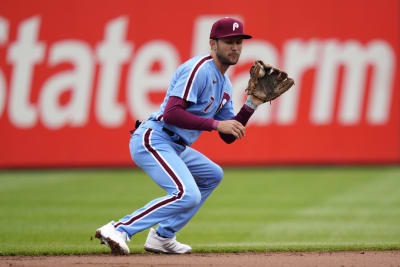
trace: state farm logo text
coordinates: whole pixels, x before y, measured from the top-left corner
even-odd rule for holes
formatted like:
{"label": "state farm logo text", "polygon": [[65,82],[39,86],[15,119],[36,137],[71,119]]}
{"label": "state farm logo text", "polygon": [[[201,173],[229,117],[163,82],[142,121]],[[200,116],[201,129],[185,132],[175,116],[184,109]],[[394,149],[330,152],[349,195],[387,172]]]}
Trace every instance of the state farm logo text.
{"label": "state farm logo text", "polygon": [[[160,103],[154,103],[150,98],[151,94],[165,92],[174,71],[186,58],[182,58],[177,47],[167,40],[152,40],[136,48],[134,40],[128,40],[127,31],[128,27],[134,27],[125,16],[113,19],[104,25],[103,39],[94,41],[95,45],[89,45],[87,40],[66,38],[50,43],[40,38],[41,29],[51,25],[44,25],[40,16],[34,16],[21,21],[17,26],[17,36],[11,40],[9,36],[10,27],[7,18],[0,16],[0,118],[7,118],[10,124],[18,128],[31,128],[41,124],[48,129],[59,129],[66,126],[75,127],[84,127],[90,120],[94,120],[104,127],[115,128],[134,118],[145,119],[158,108]],[[390,116],[394,86],[394,76],[396,65],[396,56],[390,44],[383,39],[375,39],[362,43],[355,39],[350,40],[324,39],[287,39],[280,50],[272,44],[273,40],[255,39],[245,42],[240,64],[248,63],[260,58],[269,64],[279,66],[295,79],[296,85],[278,101],[260,107],[249,122],[256,125],[267,125],[271,123],[279,125],[290,125],[296,123],[299,105],[304,105],[304,100],[299,97],[302,90],[311,90],[307,117],[311,125],[327,125],[333,123],[344,125],[357,125],[363,118],[369,125],[381,125],[386,123]],[[191,43],[191,56],[209,52],[208,41],[209,29],[216,18],[211,16],[202,16],[195,19],[193,39]],[[243,92],[249,78],[248,71],[237,73],[232,69],[231,79],[234,89],[234,102],[237,111],[243,103]],[[315,71],[312,87],[305,88],[303,82],[304,74],[311,69]],[[61,70],[48,77],[44,74],[62,64],[67,64],[70,68]],[[71,93],[67,103],[61,104],[60,97],[67,91]],[[156,73],[150,69],[154,62],[159,62],[161,67]],[[365,102],[368,74],[370,68],[369,94]],[[343,80],[338,84],[339,68],[343,67]],[[32,101],[31,93],[35,89],[37,93],[36,101]],[[127,73],[124,77],[121,73],[123,67],[127,68]],[[337,114],[334,118],[335,100],[337,104]],[[340,96],[336,93],[338,86],[342,89]],[[47,77],[38,83],[37,77]],[[122,100],[117,96],[123,94]]]}

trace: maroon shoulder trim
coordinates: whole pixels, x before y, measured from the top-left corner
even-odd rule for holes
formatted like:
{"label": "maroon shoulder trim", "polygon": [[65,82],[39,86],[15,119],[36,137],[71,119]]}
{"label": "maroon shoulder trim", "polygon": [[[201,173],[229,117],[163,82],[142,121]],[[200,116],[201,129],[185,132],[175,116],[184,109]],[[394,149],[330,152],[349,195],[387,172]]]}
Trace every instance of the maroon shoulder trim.
{"label": "maroon shoulder trim", "polygon": [[182,98],[185,100],[187,100],[188,95],[189,97],[190,90],[191,90],[194,78],[199,68],[208,60],[212,59],[211,55],[206,57],[202,58],[195,66],[192,70],[190,74],[187,82],[185,88],[184,93]]}

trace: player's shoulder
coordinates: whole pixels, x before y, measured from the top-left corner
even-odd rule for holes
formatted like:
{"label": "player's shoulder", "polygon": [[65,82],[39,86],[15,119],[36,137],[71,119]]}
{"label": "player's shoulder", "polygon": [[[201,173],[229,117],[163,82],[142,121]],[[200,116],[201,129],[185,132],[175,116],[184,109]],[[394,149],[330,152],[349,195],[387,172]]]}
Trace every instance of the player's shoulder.
{"label": "player's shoulder", "polygon": [[186,72],[190,72],[190,73],[194,72],[199,73],[203,73],[211,70],[210,65],[212,58],[210,55],[203,55],[199,56],[196,56],[191,58],[182,64],[179,68],[181,71]]}

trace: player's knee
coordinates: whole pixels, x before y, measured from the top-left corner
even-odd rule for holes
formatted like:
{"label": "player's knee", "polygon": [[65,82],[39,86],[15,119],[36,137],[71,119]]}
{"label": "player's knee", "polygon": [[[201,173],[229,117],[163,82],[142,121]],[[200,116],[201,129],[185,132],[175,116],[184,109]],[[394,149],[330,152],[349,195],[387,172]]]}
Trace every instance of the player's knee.
{"label": "player's knee", "polygon": [[213,181],[213,186],[216,187],[222,180],[224,174],[223,170],[219,165],[215,164],[214,163],[213,170],[213,176],[211,178]]}
{"label": "player's knee", "polygon": [[215,165],[215,178],[218,184],[219,183],[223,180],[222,179],[224,174],[223,170],[219,165]]}
{"label": "player's knee", "polygon": [[198,188],[194,188],[186,191],[182,199],[182,204],[183,204],[185,208],[190,208],[198,205],[201,201],[201,194]]}

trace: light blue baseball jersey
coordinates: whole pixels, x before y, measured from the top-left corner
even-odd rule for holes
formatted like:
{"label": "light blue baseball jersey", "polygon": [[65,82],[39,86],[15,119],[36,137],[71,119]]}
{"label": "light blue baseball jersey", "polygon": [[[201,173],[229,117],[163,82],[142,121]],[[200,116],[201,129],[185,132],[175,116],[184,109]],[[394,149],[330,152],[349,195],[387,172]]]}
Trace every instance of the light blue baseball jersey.
{"label": "light blue baseball jersey", "polygon": [[187,145],[190,145],[198,138],[202,131],[196,130],[185,129],[163,122],[162,116],[166,105],[170,96],[176,96],[190,102],[192,104],[185,110],[195,115],[206,118],[213,118],[217,120],[224,120],[233,119],[234,115],[232,100],[232,85],[227,75],[223,75],[216,66],[211,56],[200,56],[192,58],[179,66],[173,76],[165,97],[159,111],[152,114],[149,120],[160,121],[163,123],[163,127],[167,128],[181,137]]}

